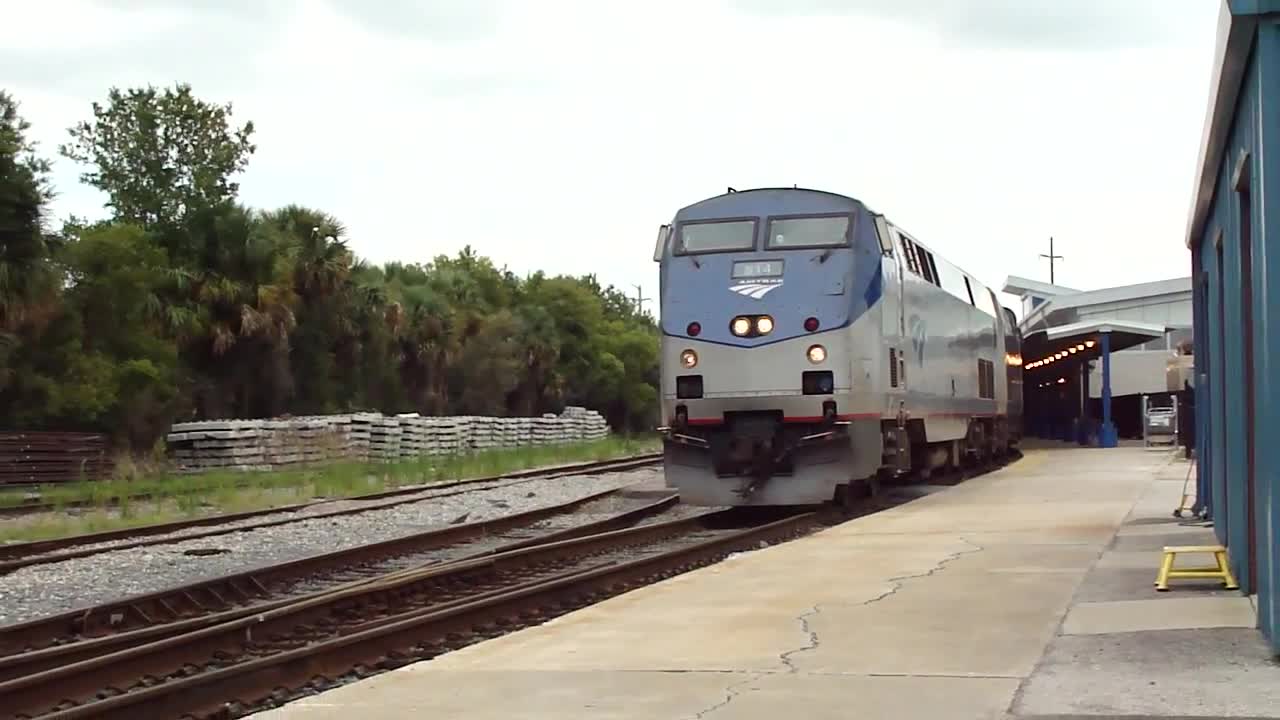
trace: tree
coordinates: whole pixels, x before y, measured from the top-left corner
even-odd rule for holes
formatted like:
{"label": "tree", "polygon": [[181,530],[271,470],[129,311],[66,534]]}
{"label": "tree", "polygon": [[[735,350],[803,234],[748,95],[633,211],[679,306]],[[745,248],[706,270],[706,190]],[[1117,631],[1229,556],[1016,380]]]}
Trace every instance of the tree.
{"label": "tree", "polygon": [[344,338],[357,332],[349,316],[355,311],[344,292],[352,269],[352,255],[344,240],[345,228],[337,219],[323,212],[295,205],[291,205],[259,215],[260,222],[277,235],[277,242],[290,256],[293,268],[293,291],[298,299],[297,326],[291,346],[291,367],[295,383],[296,398],[295,407],[301,412],[311,414],[335,412],[351,395],[340,396],[340,373],[333,353]]}
{"label": "tree", "polygon": [[7,336],[0,341],[10,346],[18,341],[14,334],[27,321],[38,322],[54,311],[59,274],[52,257],[55,246],[46,232],[44,217],[45,204],[54,197],[48,180],[49,162],[36,156],[34,143],[25,136],[31,125],[19,115],[17,101],[6,92],[0,90],[0,332]]}
{"label": "tree", "polygon": [[426,262],[372,265],[354,257],[341,221],[322,210],[294,204],[268,211],[241,204],[233,178],[253,154],[252,123],[231,125],[231,108],[198,101],[185,84],[171,89],[111,90],[106,105],[93,104],[93,120],[75,126],[62,154],[92,168],[81,177],[108,194],[115,217],[99,222],[67,221],[57,235],[47,231],[48,165],[35,154],[13,99],[0,93],[0,422],[9,427],[108,431],[133,449],[149,449],[175,420],[374,410],[390,413],[535,415],[582,403],[603,411],[615,428],[648,429],[657,406],[658,332],[652,318],[615,287],[602,287],[594,276],[517,276],[470,248]]}
{"label": "tree", "polygon": [[185,347],[186,361],[202,382],[197,403],[202,413],[210,417],[265,417],[286,411],[295,389],[289,361],[291,337],[295,329],[298,300],[292,284],[293,258],[287,245],[248,208],[231,202],[195,213],[185,230],[199,250],[201,263],[186,299],[200,319],[201,332],[193,335]]}
{"label": "tree", "polygon": [[93,102],[93,121],[80,122],[69,130],[71,141],[59,149],[65,157],[94,168],[81,176],[82,180],[106,193],[117,218],[150,229],[174,229],[194,211],[211,208],[235,198],[239,185],[230,178],[244,169],[256,147],[250,140],[254,128],[251,121],[240,127],[231,126],[232,104],[219,106],[197,99],[187,83],[162,90],[152,87],[109,91],[107,105]]}
{"label": "tree", "polygon": [[469,341],[459,356],[459,369],[463,385],[458,396],[458,407],[464,414],[485,415],[505,415],[508,410],[508,396],[516,387],[519,381],[522,362],[518,345],[511,339],[518,331],[518,324],[509,310],[503,309],[487,321],[477,335]]}
{"label": "tree", "polygon": [[112,368],[99,379],[109,385],[114,401],[103,407],[103,416],[116,436],[135,449],[147,449],[169,426],[186,403],[182,395],[177,347],[169,338],[172,315],[162,299],[163,291],[186,280],[174,277],[181,272],[168,267],[164,253],[140,227],[112,222],[92,227],[67,245],[66,258],[71,283],[66,293],[70,306],[81,320],[80,351]]}

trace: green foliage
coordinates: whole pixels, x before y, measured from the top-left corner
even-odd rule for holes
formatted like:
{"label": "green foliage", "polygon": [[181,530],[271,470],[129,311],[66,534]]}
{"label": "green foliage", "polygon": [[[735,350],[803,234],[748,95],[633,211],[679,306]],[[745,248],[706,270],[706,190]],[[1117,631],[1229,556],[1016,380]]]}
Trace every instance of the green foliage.
{"label": "green foliage", "polygon": [[[34,144],[25,136],[30,124],[19,115],[18,102],[0,89],[0,333],[4,334],[3,343],[11,349],[21,340],[16,334],[27,325],[38,325],[47,319],[57,291],[57,274],[52,262],[52,253],[57,245],[44,231],[44,206],[53,196],[48,180],[49,163],[36,155]],[[0,378],[1,388],[6,378]]]}
{"label": "green foliage", "polygon": [[175,227],[192,212],[217,205],[233,198],[239,186],[229,178],[244,169],[256,147],[249,141],[254,129],[251,122],[239,128],[228,125],[233,108],[205,103],[194,96],[189,85],[183,84],[161,91],[153,87],[123,91],[111,88],[106,106],[93,102],[93,121],[80,122],[70,130],[71,141],[60,148],[63,156],[96,167],[82,175],[83,181],[107,193],[117,218],[149,228]]}
{"label": "green foliage", "polygon": [[468,248],[425,264],[370,265],[352,255],[342,222],[323,211],[294,204],[268,212],[239,205],[232,176],[243,170],[252,151],[252,123],[230,125],[230,106],[209,105],[181,84],[174,89],[111,90],[106,106],[93,104],[93,120],[76,125],[62,154],[93,167],[82,179],[106,192],[114,217],[91,225],[71,219],[56,237],[44,228],[47,163],[36,158],[13,100],[0,96],[0,427],[107,430],[139,451],[149,450],[174,420],[376,410],[388,413],[530,415],[559,411],[569,404],[598,408],[619,431],[652,427],[657,405],[657,328],[623,293],[588,277],[519,277]]}

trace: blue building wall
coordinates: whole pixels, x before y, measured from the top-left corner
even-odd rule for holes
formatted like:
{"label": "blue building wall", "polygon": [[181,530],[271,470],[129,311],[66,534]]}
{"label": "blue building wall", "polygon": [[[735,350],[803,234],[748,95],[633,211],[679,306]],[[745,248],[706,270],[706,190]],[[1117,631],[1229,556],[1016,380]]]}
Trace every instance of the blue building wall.
{"label": "blue building wall", "polygon": [[[1280,347],[1280,186],[1280,149],[1267,156],[1267,141],[1280,148],[1280,17],[1268,15],[1259,19],[1250,41],[1238,49],[1247,55],[1247,63],[1233,112],[1228,139],[1220,159],[1208,217],[1193,247],[1197,283],[1202,283],[1197,299],[1197,357],[1205,360],[1196,391],[1200,484],[1211,489],[1210,505],[1215,531],[1228,550],[1231,565],[1245,592],[1258,594],[1259,626],[1280,652],[1280,548],[1277,544],[1280,521]],[[1245,307],[1241,293],[1245,242],[1252,254],[1252,386],[1246,386]],[[1271,0],[1232,0],[1230,8],[1236,14],[1276,12]],[[1244,237],[1242,215],[1245,199],[1236,186],[1236,171],[1245,156],[1250,230]],[[1253,436],[1254,497],[1249,504],[1247,437]],[[1250,395],[1254,404],[1254,422],[1248,426],[1245,410]],[[1250,582],[1250,561],[1256,563],[1256,583]],[[1263,179],[1272,178],[1269,189]]]}
{"label": "blue building wall", "polygon": [[[1259,280],[1255,283],[1256,305],[1255,322],[1258,365],[1256,395],[1259,408],[1255,433],[1257,452],[1257,509],[1259,584],[1269,599],[1259,607],[1260,623],[1275,647],[1280,648],[1280,441],[1280,359],[1280,187],[1276,187],[1280,179],[1280,18],[1274,18],[1259,28],[1257,55],[1259,97],[1261,104],[1258,115],[1260,160],[1254,174],[1255,201],[1254,262]],[[1280,3],[1273,3],[1273,9],[1280,10]],[[1264,178],[1270,178],[1269,192]],[[1262,151],[1270,145],[1270,154]]]}

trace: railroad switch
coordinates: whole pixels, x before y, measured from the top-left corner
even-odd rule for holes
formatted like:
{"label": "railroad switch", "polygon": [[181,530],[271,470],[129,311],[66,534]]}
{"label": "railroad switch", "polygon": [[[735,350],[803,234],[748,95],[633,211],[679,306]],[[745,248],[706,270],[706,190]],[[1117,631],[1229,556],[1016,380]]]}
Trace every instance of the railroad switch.
{"label": "railroad switch", "polygon": [[[1220,545],[1204,545],[1202,546],[1164,546],[1163,551],[1163,560],[1155,584],[1157,591],[1169,591],[1168,580],[1183,578],[1216,578],[1222,580],[1226,589],[1237,589],[1239,586],[1228,566],[1225,547]],[[1173,568],[1176,557],[1180,553],[1212,553],[1216,562],[1216,567],[1201,567],[1178,569]]]}

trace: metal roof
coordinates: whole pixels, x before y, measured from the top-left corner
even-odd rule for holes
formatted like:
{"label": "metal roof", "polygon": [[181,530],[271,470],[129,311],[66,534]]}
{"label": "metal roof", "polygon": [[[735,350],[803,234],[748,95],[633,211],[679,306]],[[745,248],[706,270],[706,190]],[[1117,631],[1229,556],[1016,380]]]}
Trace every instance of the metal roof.
{"label": "metal roof", "polygon": [[1081,322],[1033,331],[1026,336],[1022,348],[1023,366],[1026,371],[1034,374],[1059,372],[1062,367],[1078,367],[1078,363],[1096,361],[1101,355],[1100,334],[1109,333],[1109,350],[1112,354],[1164,336],[1166,327],[1160,324],[1108,319]]}
{"label": "metal roof", "polygon": [[1037,332],[1043,332],[1049,342],[1102,333],[1121,333],[1144,338],[1143,343],[1147,340],[1163,337],[1168,329],[1165,325],[1133,321],[1110,319],[1084,321],[1067,325],[1048,328]]}
{"label": "metal roof", "polygon": [[1001,291],[1018,296],[1031,295],[1060,295],[1081,292],[1078,290],[1054,284],[1046,283],[1018,276],[1009,275]]}
{"label": "metal roof", "polygon": [[1054,310],[1058,310],[1153,298],[1172,294],[1189,293],[1193,292],[1192,277],[1187,277],[1120,286],[1059,296],[1045,303],[1052,303]]}
{"label": "metal roof", "polygon": [[1188,277],[1180,278],[1099,289],[1058,295],[1047,299],[1020,321],[1019,326],[1026,332],[1054,311],[1129,301],[1136,301],[1170,295],[1193,292],[1192,278]]}
{"label": "metal roof", "polygon": [[1221,0],[1221,5],[1208,104],[1197,165],[1185,240],[1186,248],[1192,248],[1203,232],[1216,186],[1218,173],[1230,134],[1243,78],[1248,67],[1248,60],[1256,34],[1257,25],[1261,16],[1280,13],[1280,0]]}

